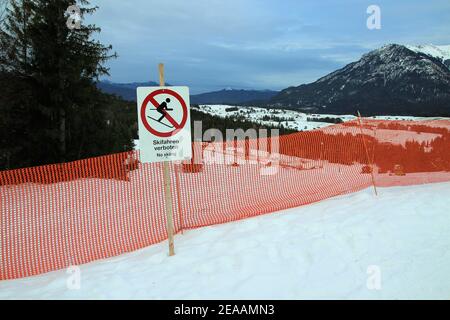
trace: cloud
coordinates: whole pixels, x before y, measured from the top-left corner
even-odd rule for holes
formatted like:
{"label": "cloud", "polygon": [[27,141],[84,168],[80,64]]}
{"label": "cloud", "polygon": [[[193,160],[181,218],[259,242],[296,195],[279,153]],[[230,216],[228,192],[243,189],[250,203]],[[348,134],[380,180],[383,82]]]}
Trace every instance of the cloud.
{"label": "cloud", "polygon": [[156,79],[156,64],[163,61],[166,65],[167,81],[190,86],[193,92],[207,91],[227,87],[280,89],[287,86],[310,82],[360,57],[363,53],[387,43],[423,43],[450,44],[449,25],[450,13],[448,0],[412,0],[404,1],[378,0],[382,15],[382,30],[375,31],[366,29],[367,7],[372,1],[351,0],[343,1],[336,0],[310,1],[286,0],[198,0],[194,1],[176,0],[157,1],[153,0],[95,0],[91,3],[99,6],[98,12],[87,20],[103,28],[99,38],[103,43],[112,44],[120,57],[110,63],[112,81],[123,82]]}

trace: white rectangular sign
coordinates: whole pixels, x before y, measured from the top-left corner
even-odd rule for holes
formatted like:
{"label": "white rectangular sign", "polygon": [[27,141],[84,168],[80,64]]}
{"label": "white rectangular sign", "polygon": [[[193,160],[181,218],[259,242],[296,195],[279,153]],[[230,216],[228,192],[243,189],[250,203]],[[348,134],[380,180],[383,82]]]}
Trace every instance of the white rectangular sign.
{"label": "white rectangular sign", "polygon": [[191,138],[190,114],[189,87],[137,87],[137,94],[138,121],[140,154],[140,160],[144,163],[192,159]]}

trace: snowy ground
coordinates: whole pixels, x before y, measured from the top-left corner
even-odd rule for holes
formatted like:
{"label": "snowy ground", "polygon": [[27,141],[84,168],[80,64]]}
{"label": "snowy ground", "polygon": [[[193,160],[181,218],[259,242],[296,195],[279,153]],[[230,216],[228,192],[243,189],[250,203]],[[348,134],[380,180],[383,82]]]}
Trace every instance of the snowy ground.
{"label": "snowy ground", "polygon": [[[241,117],[246,120],[259,123],[266,125],[277,126],[281,124],[283,127],[301,131],[313,130],[333,125],[333,123],[326,122],[308,121],[308,119],[334,118],[333,119],[339,118],[343,121],[350,121],[356,119],[356,117],[352,115],[315,114],[308,114],[292,110],[270,109],[257,107],[222,105],[200,105],[196,110],[223,118],[228,117]],[[375,116],[369,118],[380,120],[389,120],[424,121],[444,119],[449,119],[439,117],[435,118],[425,117],[399,116]]]}
{"label": "snowy ground", "polygon": [[227,117],[241,117],[248,121],[257,122],[266,125],[278,126],[280,123],[283,127],[301,131],[312,130],[332,125],[332,123],[311,121],[308,121],[308,118],[323,118],[327,117],[332,118],[340,118],[345,122],[356,118],[351,115],[329,115],[307,114],[292,110],[270,109],[255,107],[223,105],[200,105],[197,110],[213,115],[224,118]]}
{"label": "snowy ground", "polygon": [[381,188],[379,197],[375,197],[371,189],[284,211],[280,214],[271,214],[221,225],[192,230],[176,236],[176,257],[167,257],[167,243],[163,243],[128,254],[81,266],[80,290],[69,290],[66,284],[70,276],[63,270],[30,278],[0,282],[0,298],[46,298],[63,299],[74,298],[107,299],[130,298],[171,299],[293,299],[308,298],[331,299],[338,298],[401,299],[450,299],[450,182],[410,187]]}

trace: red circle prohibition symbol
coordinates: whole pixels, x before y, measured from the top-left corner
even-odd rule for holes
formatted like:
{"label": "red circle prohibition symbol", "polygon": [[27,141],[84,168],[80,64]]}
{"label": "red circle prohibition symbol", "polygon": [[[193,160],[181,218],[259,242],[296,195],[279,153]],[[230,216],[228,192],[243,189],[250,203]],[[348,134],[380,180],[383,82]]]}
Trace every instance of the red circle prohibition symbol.
{"label": "red circle prohibition symbol", "polygon": [[[157,136],[162,137],[170,137],[177,134],[185,125],[187,121],[188,110],[185,102],[181,96],[176,92],[172,90],[168,89],[158,89],[149,94],[144,100],[141,106],[140,113],[141,118],[145,128],[151,133]],[[147,120],[146,114],[146,110],[149,103],[156,108],[160,105],[155,99],[155,95],[156,96],[160,94],[167,94],[172,96],[176,98],[180,102],[183,112],[183,116],[181,121],[179,124],[166,110],[166,119],[174,126],[174,130],[167,132],[161,132],[151,127]]]}

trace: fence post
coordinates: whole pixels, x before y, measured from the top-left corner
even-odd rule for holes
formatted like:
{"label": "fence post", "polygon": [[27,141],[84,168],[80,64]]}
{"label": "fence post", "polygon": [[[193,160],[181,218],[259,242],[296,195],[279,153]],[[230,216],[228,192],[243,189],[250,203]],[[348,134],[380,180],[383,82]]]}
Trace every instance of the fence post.
{"label": "fence post", "polygon": [[369,154],[364,136],[362,124],[361,120],[361,116],[359,111],[357,111],[358,117],[358,121],[362,138],[365,151],[368,163],[369,167],[370,165],[370,170],[372,182],[375,194],[376,195],[378,195],[376,186],[375,182],[374,171],[374,167],[372,162],[370,159]]}
{"label": "fence post", "polygon": [[175,187],[177,195],[177,200],[179,217],[179,221],[180,225],[181,233],[184,234],[184,225],[183,220],[182,207],[181,200],[179,176],[180,172],[180,168],[182,165],[182,163],[181,162],[179,166],[175,165],[174,167],[175,173],[175,179],[176,185]]}
{"label": "fence post", "polygon": [[[169,250],[169,256],[175,255],[174,244],[174,234],[173,211],[173,202],[171,188],[170,169],[168,161],[163,161],[163,172],[164,186],[166,210],[167,230],[168,234]],[[159,82],[160,86],[165,86],[164,73],[164,64],[160,63],[159,66]]]}

